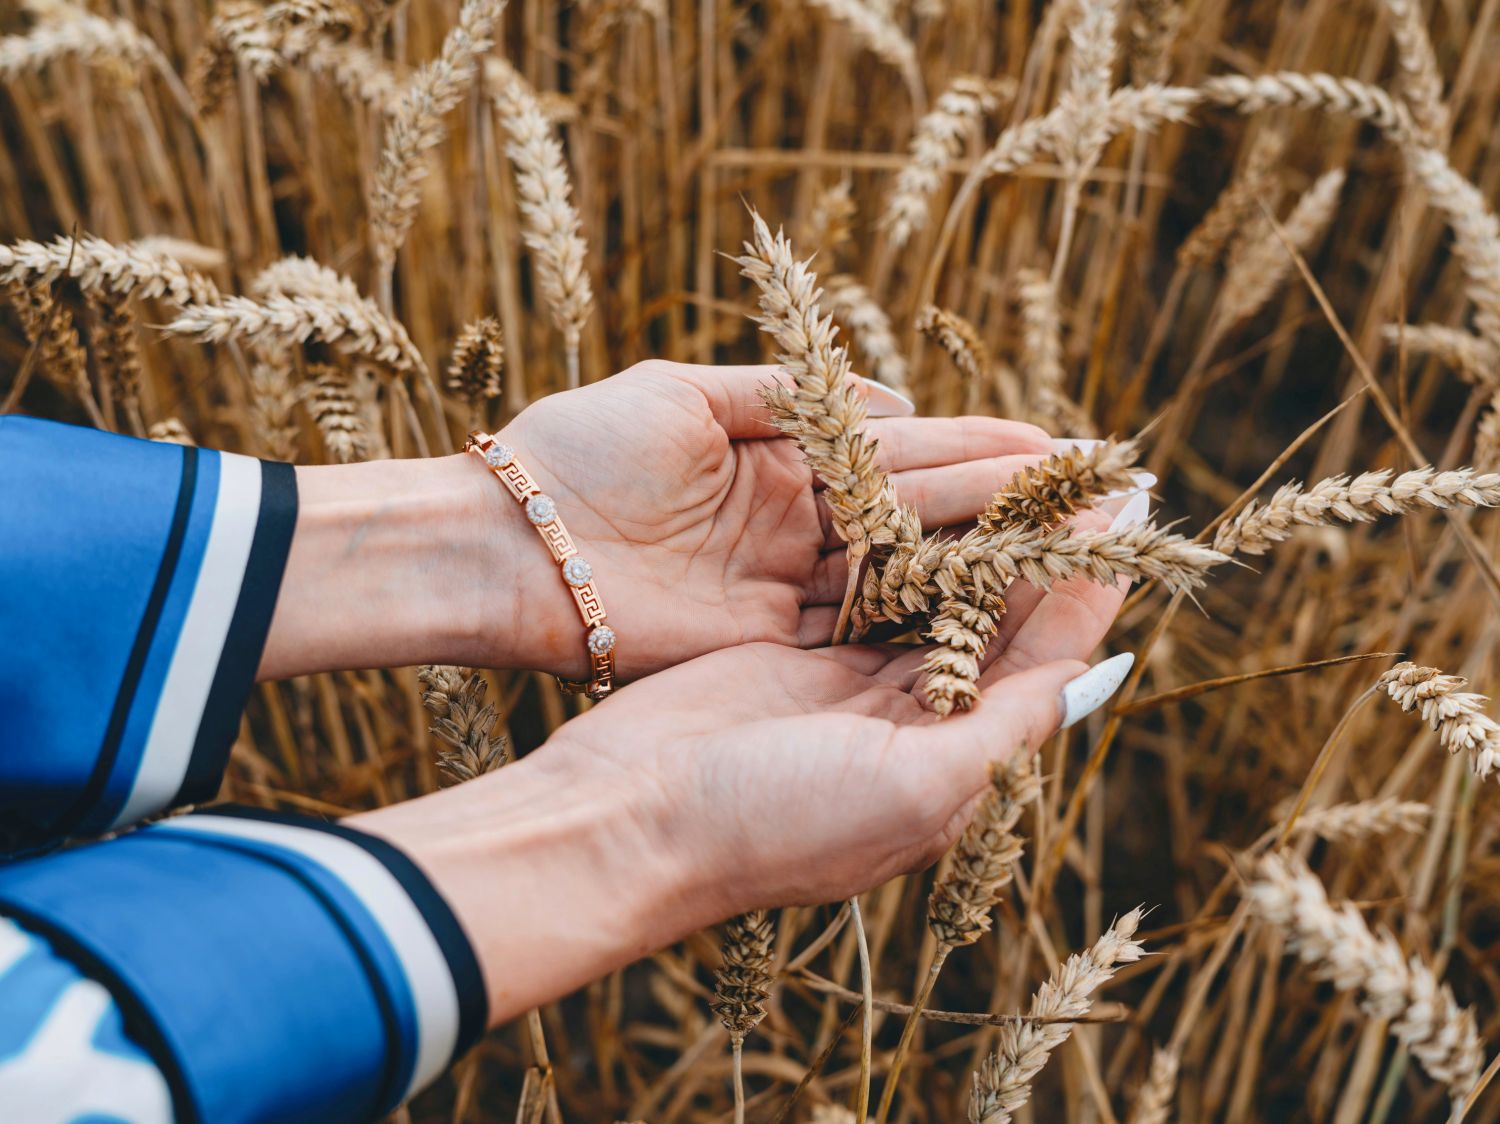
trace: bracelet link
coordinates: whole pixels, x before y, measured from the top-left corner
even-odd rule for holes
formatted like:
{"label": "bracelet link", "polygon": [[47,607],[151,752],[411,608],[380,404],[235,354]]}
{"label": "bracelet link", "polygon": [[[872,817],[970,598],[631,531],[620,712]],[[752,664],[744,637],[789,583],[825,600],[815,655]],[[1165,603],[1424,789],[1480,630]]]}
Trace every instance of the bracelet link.
{"label": "bracelet link", "polygon": [[514,456],[514,451],[491,435],[476,430],[469,435],[463,449],[477,455],[523,508],[527,519],[536,529],[560,568],[559,573],[573,597],[585,627],[591,674],[587,681],[557,680],[565,692],[586,695],[596,701],[607,697],[614,689],[616,633],[606,622],[606,614],[602,599],[594,583],[592,566],[582,557],[556,510],[556,506]]}

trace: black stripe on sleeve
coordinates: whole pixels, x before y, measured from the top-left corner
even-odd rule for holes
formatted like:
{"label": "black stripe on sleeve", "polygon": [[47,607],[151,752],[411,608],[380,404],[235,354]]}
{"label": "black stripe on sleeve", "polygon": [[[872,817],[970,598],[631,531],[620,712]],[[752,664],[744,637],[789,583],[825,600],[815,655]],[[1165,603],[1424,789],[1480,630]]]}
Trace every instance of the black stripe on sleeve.
{"label": "black stripe on sleeve", "polygon": [[261,461],[262,486],[257,522],[239,595],[200,723],[186,774],[172,804],[203,803],[216,793],[239,726],[240,717],[256,676],[277,599],[296,522],[298,503],[294,468],[287,463]]}
{"label": "black stripe on sleeve", "polygon": [[422,916],[444,956],[454,983],[459,1005],[459,1024],[452,1061],[458,1059],[480,1039],[488,1024],[488,998],[480,966],[469,939],[451,908],[421,869],[394,845],[384,839],[342,824],[316,820],[301,816],[245,806],[223,805],[205,809],[204,814],[236,816],[318,830],[341,837],[363,849],[383,865],[399,883]]}
{"label": "black stripe on sleeve", "polygon": [[178,493],[168,536],[153,586],[145,607],[121,680],[104,738],[90,778],[75,801],[47,830],[54,837],[73,833],[96,808],[113,769],[159,620],[179,562],[195,491],[198,463],[198,448],[184,445]]}

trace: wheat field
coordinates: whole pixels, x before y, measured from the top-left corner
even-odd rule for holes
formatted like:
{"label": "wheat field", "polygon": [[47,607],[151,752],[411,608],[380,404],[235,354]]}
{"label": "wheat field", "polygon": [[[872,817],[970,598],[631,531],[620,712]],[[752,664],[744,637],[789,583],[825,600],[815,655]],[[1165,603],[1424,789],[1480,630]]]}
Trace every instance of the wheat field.
{"label": "wheat field", "polygon": [[[952,0],[20,0],[0,8],[0,397],[3,409],[306,464],[444,454],[474,425],[496,429],[535,399],[651,360],[784,363],[797,379],[775,416],[827,480],[837,527],[859,559],[841,631],[882,627],[932,642],[925,690],[940,714],[966,706],[1010,581],[1135,580],[1107,647],[1138,658],[1115,706],[1042,746],[1033,769],[999,770],[965,837],[939,866],[846,902],[737,917],[498,1031],[397,1117],[412,1121],[857,1121],[857,1104],[882,1121],[1500,1121],[1500,1022],[1500,727],[1492,717],[1499,615],[1500,379],[1500,8],[1498,0],[1060,0],[1023,4]],[[587,704],[542,676],[435,667],[320,675],[257,688],[222,796],[332,816],[387,804],[503,766]],[[840,381],[850,366],[909,395],[925,415],[980,413],[1029,419],[1060,435],[1114,438],[1010,481],[964,538],[923,538],[868,452]],[[1069,534],[1063,518],[1150,470],[1155,520],[1131,531]]]}

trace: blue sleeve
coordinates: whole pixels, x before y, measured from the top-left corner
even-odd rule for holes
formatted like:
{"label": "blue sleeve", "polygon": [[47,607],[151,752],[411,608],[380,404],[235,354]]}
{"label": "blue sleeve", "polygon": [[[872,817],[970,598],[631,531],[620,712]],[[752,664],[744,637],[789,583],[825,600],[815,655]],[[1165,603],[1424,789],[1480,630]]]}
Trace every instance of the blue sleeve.
{"label": "blue sleeve", "polygon": [[171,807],[204,801],[215,794],[264,645],[296,519],[295,475],[291,467],[209,450],[146,441],[17,416],[0,417],[0,849],[40,846],[71,835],[96,834]]}
{"label": "blue sleeve", "polygon": [[[419,869],[389,843],[343,826],[255,810],[223,807],[167,820],[111,840],[0,866],[0,911],[20,929],[0,927],[0,1105],[8,1106],[6,1121],[97,1119],[330,1124],[378,1119],[442,1073],[482,1033],[488,1012],[479,966],[456,917]],[[33,1116],[15,1107],[42,1104]]]}

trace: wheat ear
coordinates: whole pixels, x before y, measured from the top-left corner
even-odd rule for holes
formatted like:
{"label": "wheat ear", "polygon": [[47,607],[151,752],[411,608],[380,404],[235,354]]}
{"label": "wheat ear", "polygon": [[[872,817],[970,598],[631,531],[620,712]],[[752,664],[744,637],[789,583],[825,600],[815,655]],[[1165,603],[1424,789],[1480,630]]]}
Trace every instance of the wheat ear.
{"label": "wheat ear", "polygon": [[309,366],[310,385],[305,401],[307,409],[320,433],[329,456],[338,463],[348,463],[366,459],[371,448],[365,422],[355,398],[353,384],[348,374],[336,367],[324,363]]}
{"label": "wheat ear", "polygon": [[908,397],[912,395],[907,379],[908,367],[906,357],[901,351],[887,314],[866,287],[847,274],[839,274],[829,278],[825,290],[830,313],[847,327],[860,351],[870,364],[870,373],[876,380]]}
{"label": "wheat ear", "polygon": [[928,304],[919,313],[915,322],[916,329],[941,348],[966,382],[975,383],[983,380],[990,366],[988,350],[974,325],[969,320],[954,312]]}
{"label": "wheat ear", "polygon": [[1500,347],[1466,330],[1437,324],[1388,324],[1381,327],[1382,340],[1390,347],[1404,347],[1410,352],[1430,355],[1456,370],[1465,380],[1482,386],[1500,388]]}
{"label": "wheat ear", "polygon": [[1129,65],[1132,84],[1138,87],[1163,83],[1168,79],[1171,50],[1184,14],[1176,0],[1135,0],[1129,23],[1130,42]]}
{"label": "wheat ear", "polygon": [[74,58],[89,64],[125,63],[133,66],[155,60],[158,54],[153,41],[140,32],[134,24],[125,19],[107,19],[75,11],[63,19],[45,21],[33,27],[28,33],[0,38],[0,81],[14,81],[28,74],[35,74],[60,58]]}
{"label": "wheat ear", "polygon": [[483,403],[499,396],[501,392],[504,361],[503,337],[500,322],[494,317],[486,316],[465,327],[454,344],[447,372],[447,389],[459,396],[467,404],[473,425],[478,425]]}
{"label": "wheat ear", "polygon": [[1030,1099],[1032,1081],[1045,1065],[1053,1051],[1070,1035],[1073,1024],[1054,1020],[1087,1015],[1092,1006],[1092,994],[1115,974],[1116,966],[1137,961],[1143,954],[1142,944],[1133,938],[1143,914],[1139,907],[1117,920],[1089,950],[1071,956],[1034,996],[1028,1013],[1032,1018],[1000,1027],[998,1049],[986,1058],[974,1075],[968,1110],[969,1124],[1008,1124],[1016,1110]]}
{"label": "wheat ear", "polygon": [[380,363],[394,372],[426,374],[426,365],[401,323],[387,318],[372,302],[364,298],[354,301],[272,293],[261,302],[235,295],[213,304],[189,305],[163,329],[169,334],[189,335],[209,343],[238,338],[269,349],[314,340],[329,344],[341,352]]}
{"label": "wheat ear", "polygon": [[1147,1079],[1137,1093],[1127,1124],[1168,1124],[1175,1096],[1180,1062],[1179,1054],[1169,1048],[1158,1047],[1154,1049]]}
{"label": "wheat ear", "polygon": [[829,17],[845,25],[857,43],[899,71],[907,85],[918,112],[925,110],[925,94],[915,46],[890,16],[886,7],[867,0],[806,0],[809,6],[821,10]]}
{"label": "wheat ear", "polygon": [[16,312],[28,340],[36,349],[38,370],[56,385],[69,388],[77,394],[96,428],[105,428],[104,419],[97,404],[88,371],[87,356],[70,311],[59,301],[50,284],[11,282],[5,283],[5,292]]}
{"label": "wheat ear", "polygon": [[1025,842],[1014,830],[1026,805],[1040,796],[1040,784],[1029,753],[1023,748],[1012,763],[990,766],[990,784],[952,853],[951,862],[936,882],[928,899],[927,924],[936,941],[933,957],[915,996],[899,1042],[890,1064],[875,1124],[883,1124],[888,1117],[903,1065],[919,1020],[950,952],[973,943],[991,928],[991,911],[1012,879]]}
{"label": "wheat ear", "polygon": [[1063,391],[1066,378],[1062,353],[1061,320],[1056,291],[1052,279],[1038,271],[1024,270],[1018,276],[1018,293],[1021,305],[1023,328],[1023,368],[1026,379],[1028,402],[1032,413],[1040,422],[1059,431],[1087,437],[1093,434],[1092,421]]}
{"label": "wheat ear", "polygon": [[252,427],[264,455],[273,460],[291,462],[296,459],[299,431],[293,412],[305,393],[293,382],[290,360],[284,356],[274,356],[254,364],[250,372],[250,416]]}
{"label": "wheat ear", "polygon": [[1372,1018],[1391,1021],[1390,1032],[1409,1050],[1430,1076],[1446,1085],[1456,1106],[1476,1084],[1483,1064],[1483,1051],[1471,1009],[1458,1007],[1448,986],[1439,984],[1430,967],[1415,957],[1407,959],[1389,932],[1374,934],[1352,904],[1330,905],[1323,884],[1300,857],[1273,852],[1261,858],[1246,895],[1256,917],[1284,933],[1288,951],[1297,954],[1318,979],[1328,980],[1339,990],[1359,992],[1359,1006]]}
{"label": "wheat ear", "polygon": [[249,290],[252,295],[262,299],[274,295],[293,297],[307,297],[358,304],[367,300],[353,280],[335,270],[312,259],[295,255],[289,255],[267,265],[250,281]]}
{"label": "wheat ear", "polygon": [[1392,32],[1400,74],[1400,90],[1424,143],[1438,147],[1446,135],[1448,126],[1448,111],[1443,99],[1443,84],[1420,4],[1412,0],[1382,0],[1392,22]]}
{"label": "wheat ear", "polygon": [[1448,509],[1457,506],[1492,507],[1500,505],[1500,474],[1481,473],[1470,467],[1442,471],[1426,466],[1394,476],[1389,468],[1367,472],[1351,477],[1340,475],[1323,479],[1307,488],[1293,481],[1280,487],[1264,504],[1253,500],[1233,519],[1220,526],[1213,548],[1223,553],[1263,554],[1290,537],[1296,527],[1369,522],[1380,516],[1398,515],[1425,509]]}
{"label": "wheat ear", "polygon": [[183,266],[168,253],[151,249],[145,241],[118,246],[99,238],[87,235],[76,238],[61,236],[46,244],[25,240],[0,247],[0,280],[25,284],[52,283],[65,275],[76,280],[85,293],[96,290],[148,298],[163,298],[179,305],[214,302],[219,299],[218,290],[208,278]]}
{"label": "wheat ear", "polygon": [[487,684],[483,677],[471,669],[445,665],[425,665],[418,670],[418,678],[423,688],[422,703],[435,716],[429,731],[446,747],[439,751],[439,765],[458,784],[501,768],[510,760],[507,738],[492,733],[499,716],[495,706],[485,702]]}
{"label": "wheat ear", "polygon": [[737,261],[742,273],[760,289],[758,325],[776,342],[778,360],[793,380],[793,389],[777,386],[767,389],[766,398],[777,427],[796,440],[810,465],[827,486],[824,493],[837,532],[849,545],[849,583],[835,636],[840,637],[852,603],[862,562],[871,549],[913,540],[920,528],[911,514],[902,510],[887,474],[875,465],[876,442],[865,435],[866,405],[849,380],[848,350],[836,344],[832,320],[821,313],[816,279],[807,262],[796,262],[784,233],[772,234],[764,220],[752,208],[753,238]]}
{"label": "wheat ear", "polygon": [[965,138],[976,132],[984,118],[996,111],[1002,98],[1014,97],[1014,84],[963,76],[955,80],[937,100],[933,108],[918,121],[909,145],[909,158],[897,174],[881,222],[889,229],[892,246],[903,248],[914,234],[925,228],[930,220],[930,201],[941,186],[949,162],[962,154]]}
{"label": "wheat ear", "polygon": [[857,213],[857,205],[852,194],[852,178],[846,175],[816,192],[806,221],[798,236],[804,244],[831,255],[851,239],[853,222]]}
{"label": "wheat ear", "polygon": [[475,81],[479,57],[491,46],[491,36],[504,5],[504,0],[464,0],[458,21],[445,38],[438,57],[421,67],[409,80],[392,113],[370,195],[370,221],[372,249],[381,280],[381,292],[387,289],[396,254],[413,224],[420,201],[420,187],[428,172],[427,156],[448,134],[443,118],[458,105]]}
{"label": "wheat ear", "polygon": [[153,423],[147,428],[146,437],[150,440],[186,446],[191,446],[196,444],[185,424],[179,417],[171,416]]}
{"label": "wheat ear", "polygon": [[721,944],[722,963],[715,973],[715,989],[712,1007],[729,1033],[733,1052],[735,1111],[736,1124],[743,1124],[745,1109],[742,1067],[743,1044],[746,1037],[764,1017],[772,979],[771,973],[773,928],[767,910],[757,910],[736,917],[726,923]]}
{"label": "wheat ear", "polygon": [[1472,773],[1481,780],[1486,779],[1500,766],[1500,726],[1485,713],[1490,700],[1484,695],[1463,690],[1468,683],[1467,678],[1442,673],[1439,669],[1402,662],[1381,676],[1379,686],[1406,711],[1416,711],[1437,734],[1440,745],[1451,754],[1467,753]]}
{"label": "wheat ear", "polygon": [[495,108],[508,138],[505,150],[515,173],[524,242],[531,253],[539,287],[553,320],[564,339],[570,386],[579,384],[579,351],[582,332],[593,309],[593,294],[586,264],[587,249],[578,212],[571,200],[571,184],[560,143],[533,90],[513,67],[495,60],[488,69],[485,78],[492,89]]}
{"label": "wheat ear", "polygon": [[1305,811],[1295,821],[1295,831],[1315,835],[1330,841],[1345,843],[1394,832],[1418,833],[1425,829],[1431,817],[1431,808],[1425,803],[1388,798],[1378,798],[1372,800],[1334,805]]}
{"label": "wheat ear", "polygon": [[1089,448],[1076,448],[1052,455],[1037,465],[1028,467],[1017,473],[1008,484],[996,493],[980,517],[981,524],[993,531],[1029,524],[1047,528],[1062,523],[1091,500],[1111,493],[1134,491],[1137,486],[1132,472],[1137,459],[1137,447],[1131,442],[1106,441]]}
{"label": "wheat ear", "polygon": [[89,302],[95,316],[94,349],[98,370],[116,400],[125,411],[137,436],[143,433],[140,398],[143,375],[143,364],[134,320],[128,308],[128,297],[121,294],[96,291],[90,294]]}

